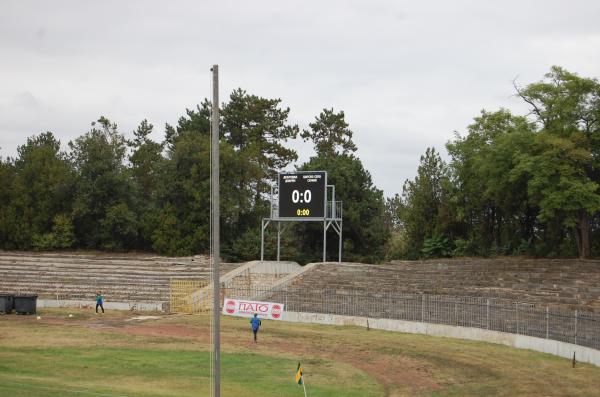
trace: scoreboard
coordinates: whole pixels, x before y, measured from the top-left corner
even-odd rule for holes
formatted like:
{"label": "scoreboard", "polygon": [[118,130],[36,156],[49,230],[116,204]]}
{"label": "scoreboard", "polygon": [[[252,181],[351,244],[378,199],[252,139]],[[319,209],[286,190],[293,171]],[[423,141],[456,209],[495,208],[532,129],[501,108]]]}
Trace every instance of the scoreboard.
{"label": "scoreboard", "polygon": [[280,218],[293,218],[299,220],[303,218],[325,218],[327,175],[326,171],[303,171],[297,172],[283,173],[279,174],[279,193],[278,198]]}

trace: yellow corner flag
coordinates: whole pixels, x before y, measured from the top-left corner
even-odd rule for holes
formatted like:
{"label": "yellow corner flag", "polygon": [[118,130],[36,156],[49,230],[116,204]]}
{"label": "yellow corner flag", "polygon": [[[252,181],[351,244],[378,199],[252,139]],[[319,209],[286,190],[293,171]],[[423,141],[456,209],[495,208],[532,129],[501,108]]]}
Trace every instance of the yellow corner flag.
{"label": "yellow corner flag", "polygon": [[302,375],[302,368],[299,362],[298,365],[297,370],[295,376],[295,380],[298,385],[302,385],[303,384]]}

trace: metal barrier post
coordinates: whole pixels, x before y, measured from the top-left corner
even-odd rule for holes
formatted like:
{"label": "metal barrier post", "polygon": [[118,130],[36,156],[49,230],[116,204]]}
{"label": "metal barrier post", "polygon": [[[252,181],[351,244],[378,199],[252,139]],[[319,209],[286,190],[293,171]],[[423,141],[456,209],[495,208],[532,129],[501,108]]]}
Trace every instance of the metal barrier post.
{"label": "metal barrier post", "polygon": [[489,331],[490,328],[490,301],[491,300],[487,299],[487,303],[486,318],[486,326]]}
{"label": "metal barrier post", "polygon": [[579,311],[575,310],[575,344],[577,344],[578,322],[578,312]]}
{"label": "metal barrier post", "polygon": [[457,306],[458,304],[456,300],[455,299],[454,306],[454,311],[455,317],[454,315],[455,325],[457,326],[459,325],[458,316],[458,310]]}
{"label": "metal barrier post", "polygon": [[549,337],[549,307],[546,307],[546,339],[550,338]]}
{"label": "metal barrier post", "polygon": [[515,314],[517,318],[517,335],[519,332],[519,302],[515,302]]}

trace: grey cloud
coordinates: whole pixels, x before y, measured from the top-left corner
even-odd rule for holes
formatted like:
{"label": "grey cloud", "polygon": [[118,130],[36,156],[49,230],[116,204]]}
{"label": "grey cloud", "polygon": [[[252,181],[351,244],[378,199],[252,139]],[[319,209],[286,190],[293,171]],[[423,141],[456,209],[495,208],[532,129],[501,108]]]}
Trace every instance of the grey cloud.
{"label": "grey cloud", "polygon": [[23,108],[30,111],[39,111],[42,107],[41,101],[30,92],[26,91],[20,93],[15,96],[13,102],[15,107]]}

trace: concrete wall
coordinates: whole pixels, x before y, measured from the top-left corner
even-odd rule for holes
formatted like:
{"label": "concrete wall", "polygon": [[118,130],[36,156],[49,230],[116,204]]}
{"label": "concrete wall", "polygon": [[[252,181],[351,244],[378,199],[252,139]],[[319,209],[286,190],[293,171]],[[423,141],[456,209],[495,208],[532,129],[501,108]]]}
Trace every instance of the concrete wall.
{"label": "concrete wall", "polygon": [[[165,311],[166,302],[104,302],[104,306],[105,310],[115,310],[138,311]],[[95,302],[88,300],[64,300],[42,299],[37,299],[37,308],[68,308],[91,309],[95,309]]]}
{"label": "concrete wall", "polygon": [[446,337],[496,343],[520,349],[527,349],[571,359],[574,352],[577,361],[600,366],[600,351],[593,349],[568,343],[553,340],[487,330],[475,328],[460,327],[445,325],[386,319],[374,319],[363,317],[310,313],[291,312],[285,311],[283,317],[283,321],[324,324],[330,325],[366,327],[368,322],[369,328],[408,333],[421,334],[439,337]]}
{"label": "concrete wall", "polygon": [[301,267],[298,263],[289,261],[252,261],[248,263],[252,273],[268,274],[285,275],[298,271]]}
{"label": "concrete wall", "polygon": [[227,288],[236,288],[269,287],[281,279],[291,274],[296,274],[302,267],[295,262],[281,261],[251,261],[221,277],[221,284]]}

